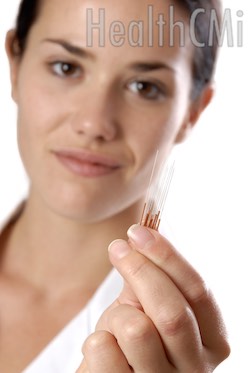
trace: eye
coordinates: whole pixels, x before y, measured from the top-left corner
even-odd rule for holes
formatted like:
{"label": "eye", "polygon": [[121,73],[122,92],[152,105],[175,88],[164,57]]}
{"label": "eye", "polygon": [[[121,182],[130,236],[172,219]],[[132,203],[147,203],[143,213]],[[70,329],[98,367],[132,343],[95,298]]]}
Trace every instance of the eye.
{"label": "eye", "polygon": [[66,77],[77,78],[81,76],[82,72],[82,71],[81,67],[71,63],[59,61],[57,61],[50,63],[50,65],[52,70],[55,75],[65,78]]}
{"label": "eye", "polygon": [[134,81],[128,84],[128,88],[134,93],[138,94],[142,97],[148,100],[158,100],[166,96],[166,93],[164,88],[154,83],[146,81]]}

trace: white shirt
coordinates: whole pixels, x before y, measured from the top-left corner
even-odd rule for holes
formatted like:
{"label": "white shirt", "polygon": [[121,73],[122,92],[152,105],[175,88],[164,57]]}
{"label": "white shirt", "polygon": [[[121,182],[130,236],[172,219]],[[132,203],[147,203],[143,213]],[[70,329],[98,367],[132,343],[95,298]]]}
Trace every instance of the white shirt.
{"label": "white shirt", "polygon": [[[103,311],[114,301],[121,291],[123,283],[122,278],[114,268],[95,292],[95,293],[81,312],[70,321],[61,331],[29,365],[22,373],[75,373],[83,358],[81,350],[84,341],[95,329],[96,324]],[[6,220],[4,224],[0,224],[0,234],[5,224],[15,217],[22,206],[22,204],[15,212],[10,219]]]}
{"label": "white shirt", "polygon": [[81,312],[57,335],[37,357],[22,373],[75,373],[83,358],[81,350],[84,341],[95,329],[96,323],[103,312],[115,299],[119,294],[122,288],[122,278],[115,269],[113,269]]}

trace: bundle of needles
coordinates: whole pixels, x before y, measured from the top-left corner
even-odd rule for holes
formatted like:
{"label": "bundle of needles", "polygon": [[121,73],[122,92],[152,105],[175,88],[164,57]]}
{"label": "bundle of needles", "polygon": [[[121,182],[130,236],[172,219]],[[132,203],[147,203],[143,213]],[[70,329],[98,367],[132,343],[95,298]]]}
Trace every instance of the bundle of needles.
{"label": "bundle of needles", "polygon": [[170,165],[166,162],[161,166],[159,170],[159,174],[157,175],[156,167],[158,155],[158,152],[157,152],[154,163],[153,168],[151,175],[148,189],[144,206],[140,222],[141,225],[151,228],[158,231],[163,211],[168,194],[174,171],[174,162]]}

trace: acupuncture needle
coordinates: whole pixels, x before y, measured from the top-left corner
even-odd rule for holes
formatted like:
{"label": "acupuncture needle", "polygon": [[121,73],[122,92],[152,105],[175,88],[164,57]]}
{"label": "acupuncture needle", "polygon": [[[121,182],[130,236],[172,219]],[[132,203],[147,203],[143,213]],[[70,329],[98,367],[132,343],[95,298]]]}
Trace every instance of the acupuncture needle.
{"label": "acupuncture needle", "polygon": [[153,229],[158,231],[161,220],[162,215],[170,187],[174,172],[175,166],[175,161],[170,164],[166,161],[160,167],[158,175],[156,177],[156,168],[158,156],[159,152],[157,151],[154,162],[151,174],[148,188],[144,205],[142,212],[140,221],[140,225],[142,225]]}

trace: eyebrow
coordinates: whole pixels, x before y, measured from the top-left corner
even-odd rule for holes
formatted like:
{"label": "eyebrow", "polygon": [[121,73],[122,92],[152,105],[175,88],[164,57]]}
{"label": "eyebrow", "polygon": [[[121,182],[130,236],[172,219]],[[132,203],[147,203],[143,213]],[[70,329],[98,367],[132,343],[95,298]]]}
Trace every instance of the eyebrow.
{"label": "eyebrow", "polygon": [[[95,59],[95,55],[85,49],[77,46],[68,42],[68,41],[61,39],[54,39],[48,38],[43,40],[43,42],[47,42],[51,43],[56,44],[62,47],[68,52],[78,57]],[[152,61],[153,62],[136,62],[131,64],[129,67],[137,72],[149,72],[163,69],[175,72],[175,71],[172,67],[165,63]]]}
{"label": "eyebrow", "polygon": [[85,58],[89,58],[93,59],[95,58],[93,54],[86,50],[82,48],[77,46],[70,43],[65,40],[61,39],[54,39],[46,38],[48,39],[44,39],[43,42],[49,42],[55,44],[56,44],[62,47],[68,52],[78,57]]}
{"label": "eyebrow", "polygon": [[167,64],[161,62],[157,62],[151,61],[153,62],[143,62],[133,63],[130,67],[138,72],[151,72],[151,71],[163,69],[175,72],[174,68],[173,68]]}

